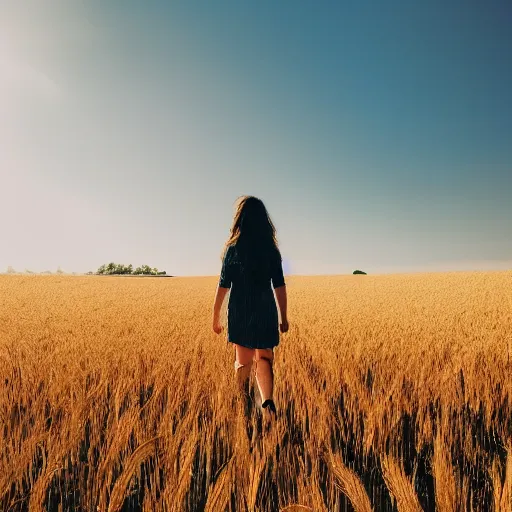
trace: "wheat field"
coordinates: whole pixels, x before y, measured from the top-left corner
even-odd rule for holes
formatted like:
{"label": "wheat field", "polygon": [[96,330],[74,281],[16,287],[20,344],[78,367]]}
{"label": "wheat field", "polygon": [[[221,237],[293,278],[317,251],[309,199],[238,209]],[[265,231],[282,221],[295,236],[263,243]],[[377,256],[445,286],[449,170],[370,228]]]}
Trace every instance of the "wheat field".
{"label": "wheat field", "polygon": [[287,277],[290,331],[281,337],[275,360],[277,420],[270,424],[255,413],[248,422],[243,414],[235,385],[232,346],[211,331],[211,314],[217,278],[146,278],[82,276],[0,276],[0,510],[5,511],[238,511],[421,511],[512,511],[512,272],[457,272],[410,275]]}

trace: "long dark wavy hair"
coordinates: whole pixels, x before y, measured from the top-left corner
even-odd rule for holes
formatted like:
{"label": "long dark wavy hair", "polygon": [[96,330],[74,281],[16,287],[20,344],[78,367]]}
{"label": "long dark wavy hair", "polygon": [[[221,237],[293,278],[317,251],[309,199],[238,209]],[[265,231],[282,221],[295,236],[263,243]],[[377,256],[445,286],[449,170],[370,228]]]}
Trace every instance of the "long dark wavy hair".
{"label": "long dark wavy hair", "polygon": [[276,250],[280,256],[276,233],[276,229],[268,212],[262,200],[253,196],[246,195],[238,198],[235,204],[235,212],[230,232],[230,235],[223,249],[221,258],[223,258],[229,246],[235,245],[237,249],[237,253],[241,261],[248,264],[261,262],[263,256],[267,256]]}

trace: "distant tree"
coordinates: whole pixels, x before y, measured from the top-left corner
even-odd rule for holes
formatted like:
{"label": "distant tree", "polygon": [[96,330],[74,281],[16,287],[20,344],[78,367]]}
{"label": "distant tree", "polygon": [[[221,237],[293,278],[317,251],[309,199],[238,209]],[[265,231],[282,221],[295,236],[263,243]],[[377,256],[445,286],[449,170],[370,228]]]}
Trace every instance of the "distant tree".
{"label": "distant tree", "polygon": [[136,268],[133,272],[134,275],[166,275],[165,271],[160,272],[157,268],[151,268],[151,267],[147,265],[143,265],[141,266]]}
{"label": "distant tree", "polygon": [[60,266],[59,266],[56,271],[57,274],[63,274],[64,272],[61,268]]}
{"label": "distant tree", "polygon": [[133,273],[136,275],[141,275],[150,273],[151,270],[150,267],[146,265],[143,265],[136,268]]}
{"label": "distant tree", "polygon": [[34,272],[28,269],[25,269],[25,273],[29,274],[33,274]]}
{"label": "distant tree", "polygon": [[115,274],[118,267],[117,263],[111,262],[109,264],[103,265],[99,267],[96,273],[102,275],[111,275]]}
{"label": "distant tree", "polygon": [[131,264],[127,265],[121,264],[117,264],[115,266],[113,274],[122,275],[132,274],[133,270],[133,268]]}
{"label": "distant tree", "polygon": [[7,273],[10,274],[15,274],[16,272],[16,271],[12,266],[8,266],[7,269]]}
{"label": "distant tree", "polygon": [[355,275],[367,275],[366,272],[359,270],[354,270],[353,273]]}
{"label": "distant tree", "polygon": [[114,262],[109,262],[111,263],[107,264],[105,273],[108,274],[114,274],[117,266]]}

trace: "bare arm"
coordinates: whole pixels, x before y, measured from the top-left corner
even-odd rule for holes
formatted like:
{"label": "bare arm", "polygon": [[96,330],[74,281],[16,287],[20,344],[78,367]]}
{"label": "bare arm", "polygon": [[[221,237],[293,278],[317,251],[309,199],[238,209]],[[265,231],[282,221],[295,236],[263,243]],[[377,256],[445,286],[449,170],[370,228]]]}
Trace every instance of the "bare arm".
{"label": "bare arm", "polygon": [[218,286],[217,289],[213,309],[213,319],[214,323],[219,321],[220,317],[220,311],[225,297],[229,289],[224,287]]}
{"label": "bare arm", "polygon": [[274,289],[275,294],[276,298],[278,304],[282,323],[288,323],[287,314],[287,296],[286,285],[282,285]]}
{"label": "bare arm", "polygon": [[287,332],[288,328],[287,307],[287,292],[282,265],[282,261],[279,251],[275,255],[275,256],[271,278],[274,287],[274,291],[280,314],[281,320],[281,332]]}
{"label": "bare arm", "polygon": [[220,311],[226,295],[231,286],[231,278],[228,261],[228,254],[230,249],[224,254],[220,277],[216,292],[213,309],[213,329],[218,334],[222,331],[222,327],[220,324]]}

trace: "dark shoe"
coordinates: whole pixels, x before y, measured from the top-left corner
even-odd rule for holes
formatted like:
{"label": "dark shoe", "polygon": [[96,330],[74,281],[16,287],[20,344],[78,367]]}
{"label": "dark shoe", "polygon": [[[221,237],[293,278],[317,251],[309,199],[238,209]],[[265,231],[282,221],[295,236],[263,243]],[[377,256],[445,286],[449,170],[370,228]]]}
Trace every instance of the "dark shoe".
{"label": "dark shoe", "polygon": [[276,409],[274,401],[272,399],[268,399],[263,402],[262,407],[263,409],[267,409],[268,407],[269,412],[273,413],[273,415],[276,415]]}

